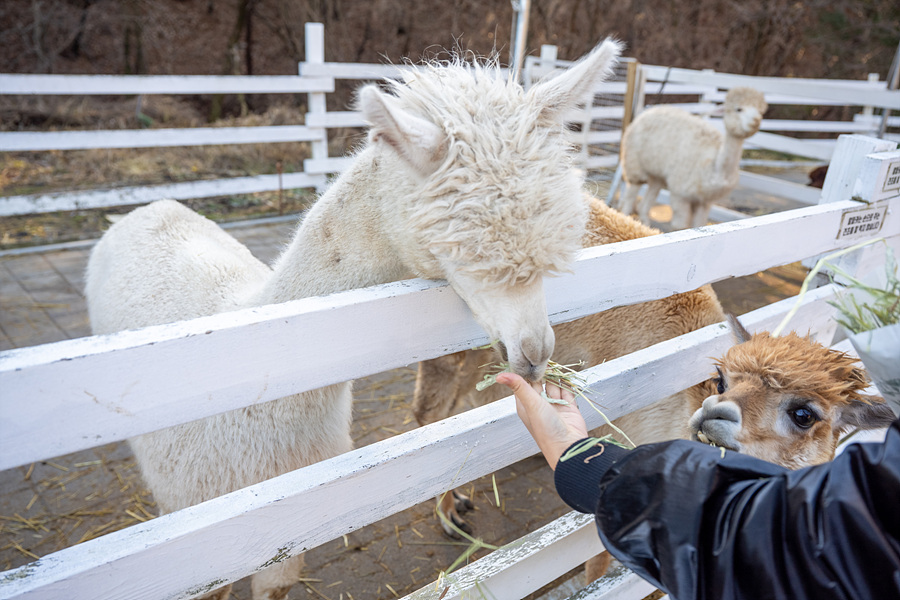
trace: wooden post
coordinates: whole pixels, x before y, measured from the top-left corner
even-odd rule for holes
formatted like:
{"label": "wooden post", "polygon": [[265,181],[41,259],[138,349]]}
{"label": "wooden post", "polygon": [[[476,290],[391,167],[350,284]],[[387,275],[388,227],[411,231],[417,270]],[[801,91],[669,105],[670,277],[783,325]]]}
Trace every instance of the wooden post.
{"label": "wooden post", "polygon": [[[835,233],[836,237],[862,235],[867,232],[854,232],[855,219],[873,219],[879,222],[884,219],[884,208],[877,206],[877,201],[900,193],[896,187],[878,191],[888,184],[890,165],[900,172],[900,151],[893,150],[897,145],[893,142],[855,134],[839,136],[824,184],[819,205],[851,199],[860,200],[860,209],[846,212],[839,228]],[[884,264],[885,258],[884,246],[880,244],[866,247],[828,262],[857,278]],[[832,271],[823,271],[813,281],[811,287],[818,287],[834,280],[841,282]],[[822,255],[804,260],[802,264],[809,269],[813,269]],[[900,240],[895,236],[887,242],[895,247],[895,252],[900,252]],[[841,341],[843,333],[835,327],[835,336],[831,344]],[[827,344],[830,340],[819,340]],[[882,232],[887,235],[893,232]]]}
{"label": "wooden post", "polygon": [[623,137],[627,127],[631,122],[634,116],[635,101],[636,93],[638,71],[640,66],[639,62],[635,60],[630,60],[627,62],[626,81],[626,90],[623,102],[624,106],[624,114],[622,122],[622,131]]}
{"label": "wooden post", "polygon": [[895,142],[854,134],[839,136],[823,186],[821,198],[819,204],[834,202],[849,199],[852,195],[862,165],[867,155],[872,153],[888,151],[896,147]]}
{"label": "wooden post", "polygon": [[[310,64],[324,64],[324,25],[320,23],[305,23],[305,61]],[[322,92],[309,92],[308,97],[308,104],[307,123],[310,115],[325,116],[327,110],[326,103],[326,94]],[[328,133],[326,128],[321,128],[321,138],[311,142],[312,159],[316,161],[320,160],[324,161],[329,157],[328,140]],[[320,181],[315,188],[320,192],[324,189],[327,178],[323,175],[319,175]]]}
{"label": "wooden post", "polygon": [[[874,116],[874,107],[870,105],[863,107],[861,113],[866,119],[867,124]],[[877,83],[879,80],[879,73],[869,73],[867,79],[868,82],[873,82]]]}

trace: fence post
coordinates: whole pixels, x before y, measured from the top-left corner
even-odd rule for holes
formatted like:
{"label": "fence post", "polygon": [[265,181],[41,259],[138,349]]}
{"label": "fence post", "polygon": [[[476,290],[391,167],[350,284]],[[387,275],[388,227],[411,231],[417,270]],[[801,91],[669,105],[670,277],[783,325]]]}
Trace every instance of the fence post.
{"label": "fence post", "polygon": [[640,63],[638,63],[637,72],[636,86],[634,94],[634,98],[632,112],[632,120],[638,116],[644,109],[646,100],[646,88],[648,80],[648,76],[647,72]]}
{"label": "fence post", "polygon": [[638,75],[640,64],[637,60],[628,60],[626,67],[626,90],[623,103],[624,107],[624,113],[622,123],[622,129],[623,137],[626,128],[633,119],[636,99],[637,97],[636,92]]}
{"label": "fence post", "polygon": [[[854,134],[839,136],[824,184],[820,204],[856,199],[861,200],[859,215],[871,213],[882,220],[884,215],[879,213],[879,208],[870,204],[886,197],[900,193],[897,186],[885,193],[877,191],[885,185],[888,175],[887,171],[890,165],[900,173],[900,151],[895,151],[895,142]],[[830,261],[847,273],[859,278],[885,262],[884,247],[872,245]],[[833,278],[840,283],[840,278],[834,276],[833,272],[823,270],[816,278],[811,287],[817,287],[829,283]],[[849,223],[850,213],[846,213],[835,236],[841,237]],[[811,270],[822,256],[808,258],[802,264]],[[896,237],[891,243],[895,248],[895,252],[900,252],[900,241]],[[842,332],[835,327],[835,333],[843,337]],[[841,341],[835,337],[830,343]],[[819,340],[827,344],[829,340]]]}
{"label": "fence post", "polygon": [[[874,106],[868,105],[863,107],[861,113],[866,119],[867,124],[874,116]],[[867,79],[868,82],[879,82],[879,73],[869,73]]]}
{"label": "fence post", "polygon": [[839,136],[828,170],[823,186],[822,194],[819,204],[834,202],[848,199],[852,196],[858,175],[867,155],[872,153],[888,151],[896,147],[896,143],[866,136],[853,134]]}
{"label": "fence post", "polygon": [[556,67],[556,63],[558,59],[558,46],[545,44],[541,46],[539,66],[537,77],[539,79],[545,77],[553,71]]}
{"label": "fence post", "polygon": [[[710,114],[714,112],[717,106],[716,101],[711,97],[718,92],[719,87],[714,85],[699,96],[698,103],[701,104],[705,104],[711,107],[703,110],[700,114],[705,119],[709,118]],[[715,70],[711,69],[704,69],[700,72],[707,75],[715,75]]]}
{"label": "fence post", "polygon": [[[305,61],[309,64],[324,64],[324,25],[320,23],[305,23]],[[308,103],[307,124],[310,120],[310,115],[315,115],[321,118],[325,117],[327,111],[326,102],[326,94],[322,92],[310,92],[308,96]],[[325,161],[329,158],[328,137],[327,128],[316,129],[321,135],[320,139],[311,142],[312,160],[317,161]],[[321,192],[326,185],[326,175],[320,174],[315,176],[319,181],[316,186],[317,191]]]}

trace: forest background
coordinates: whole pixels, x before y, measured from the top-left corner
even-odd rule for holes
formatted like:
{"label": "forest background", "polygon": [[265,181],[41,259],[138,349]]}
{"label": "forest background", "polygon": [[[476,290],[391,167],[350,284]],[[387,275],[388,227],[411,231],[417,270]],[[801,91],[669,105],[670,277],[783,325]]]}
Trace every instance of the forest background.
{"label": "forest background", "polygon": [[[4,0],[0,5],[0,72],[27,73],[146,74],[294,74],[304,57],[304,23],[321,21],[326,27],[326,62],[389,62],[439,55],[443,49],[462,48],[483,55],[497,50],[502,61],[508,61],[514,8],[509,0],[451,0],[444,2],[385,0]],[[644,63],[764,76],[863,79],[871,72],[885,77],[900,38],[900,3],[895,0],[727,0],[533,0],[526,50],[535,54],[542,43],[557,44],[560,58],[576,59],[608,34],[626,42],[626,54]],[[264,110],[273,97],[249,98],[250,110]],[[13,115],[3,114],[4,130],[28,124]],[[216,118],[241,109],[233,100],[209,117]]]}

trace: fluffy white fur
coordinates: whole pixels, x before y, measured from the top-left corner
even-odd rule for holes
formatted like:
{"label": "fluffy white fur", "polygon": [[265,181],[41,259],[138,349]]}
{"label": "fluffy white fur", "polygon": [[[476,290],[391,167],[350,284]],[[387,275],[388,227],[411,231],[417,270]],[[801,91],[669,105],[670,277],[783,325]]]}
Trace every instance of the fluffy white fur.
{"label": "fluffy white fur", "polygon": [[[86,293],[93,332],[101,334],[366,286],[416,276],[448,279],[490,335],[502,341],[517,372],[529,378],[540,378],[554,345],[541,284],[543,275],[567,269],[581,243],[587,211],[564,137],[562,115],[586,96],[609,71],[621,48],[609,39],[565,73],[525,92],[517,85],[500,79],[495,67],[475,67],[458,62],[416,69],[404,83],[392,82],[390,95],[371,85],[361,90],[359,104],[371,125],[369,143],[304,218],[289,246],[270,269],[214,224],[174,201],[161,201],[136,210],[111,228],[93,250],[88,267]],[[254,406],[138,437],[130,441],[144,476],[162,512],[170,512],[350,450],[351,385],[341,384]],[[301,555],[256,573],[252,581],[254,599],[283,597],[300,576]],[[225,598],[228,587],[216,593]]]}
{"label": "fluffy white fur", "polygon": [[723,106],[725,135],[704,119],[674,107],[665,106],[651,107],[641,113],[627,129],[622,141],[622,161],[625,189],[615,207],[628,215],[634,211],[640,185],[647,183],[647,191],[640,202],[639,217],[646,224],[650,223],[649,212],[662,188],[668,189],[673,213],[672,226],[677,229],[706,225],[712,203],[728,196],[739,181],[739,164],[744,140],[757,132],[767,107],[763,94],[751,88],[733,88],[727,94]]}

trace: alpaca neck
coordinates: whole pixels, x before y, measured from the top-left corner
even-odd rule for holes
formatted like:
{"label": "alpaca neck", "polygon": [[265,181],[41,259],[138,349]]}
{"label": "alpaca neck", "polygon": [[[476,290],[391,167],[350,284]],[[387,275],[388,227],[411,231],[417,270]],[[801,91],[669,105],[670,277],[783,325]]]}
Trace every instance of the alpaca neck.
{"label": "alpaca neck", "polygon": [[381,207],[376,204],[377,199],[386,195],[373,188],[373,175],[376,163],[374,153],[367,150],[358,157],[351,169],[338,179],[316,203],[302,221],[289,246],[276,261],[272,275],[263,288],[248,304],[253,305],[271,304],[368,286],[413,277],[382,228],[383,221]]}
{"label": "alpaca neck", "polygon": [[716,157],[715,164],[715,174],[720,177],[724,178],[728,178],[737,173],[742,153],[742,147],[744,139],[726,133],[722,144]]}

